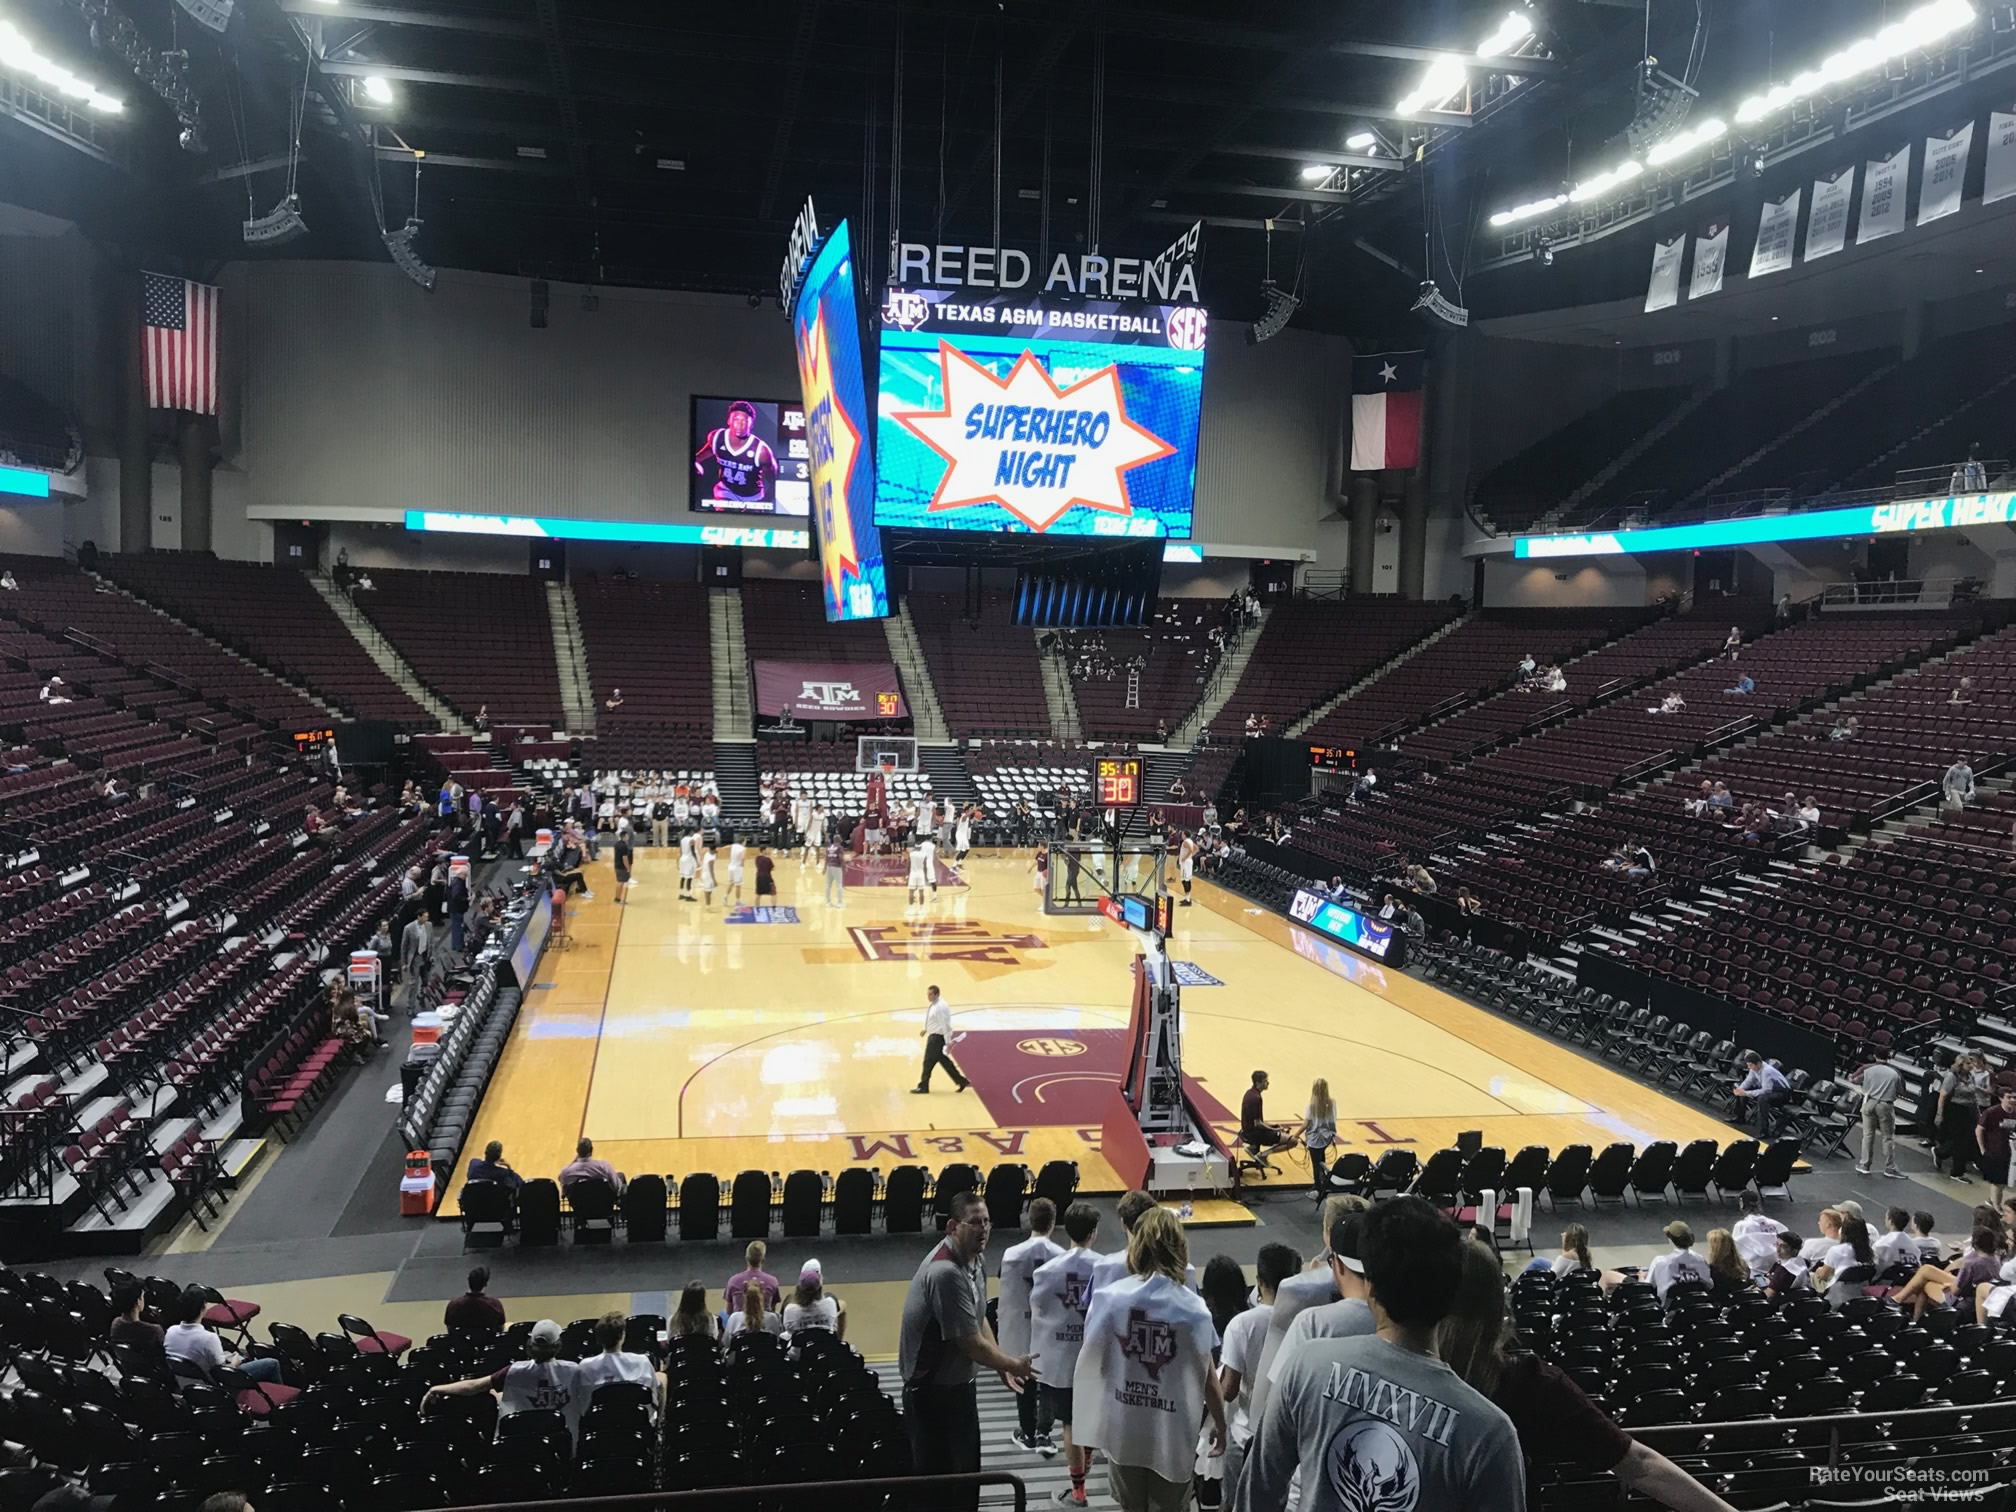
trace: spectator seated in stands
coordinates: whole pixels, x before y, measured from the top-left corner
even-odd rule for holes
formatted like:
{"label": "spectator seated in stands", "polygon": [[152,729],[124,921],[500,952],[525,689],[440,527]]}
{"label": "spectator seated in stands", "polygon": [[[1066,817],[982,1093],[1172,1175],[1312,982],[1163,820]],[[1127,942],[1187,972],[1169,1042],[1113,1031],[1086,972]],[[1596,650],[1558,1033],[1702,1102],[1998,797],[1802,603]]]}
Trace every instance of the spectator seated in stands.
{"label": "spectator seated in stands", "polygon": [[1977,1226],[1972,1236],[1969,1252],[1950,1269],[1936,1265],[1922,1265],[1905,1285],[1892,1294],[1893,1300],[1911,1308],[1914,1318],[1922,1316],[1928,1307],[1973,1305],[1976,1312],[1975,1321],[1981,1321],[1978,1308],[1988,1289],[2001,1279],[2005,1266],[1999,1251],[2003,1239],[1995,1227]]}
{"label": "spectator seated in stands", "polygon": [[1963,676],[1951,692],[1947,701],[1949,706],[1962,706],[1975,702],[1974,683],[1972,676]]}
{"label": "spectator seated in stands", "polygon": [[613,712],[622,708],[625,702],[621,688],[612,688],[612,694],[605,702],[605,709]]}
{"label": "spectator seated in stands", "polygon": [[10,570],[0,571],[0,590],[11,591],[18,591],[19,585]]}
{"label": "spectator seated in stands", "polygon": [[1849,715],[1831,727],[1827,737],[1830,742],[1840,742],[1854,739],[1860,732],[1859,719],[1853,715]]}
{"label": "spectator seated in stands", "polygon": [[39,701],[53,705],[67,704],[71,702],[65,690],[66,686],[63,678],[59,675],[52,675],[40,690]]}
{"label": "spectator seated in stands", "polygon": [[583,1400],[578,1381],[581,1365],[559,1358],[563,1334],[559,1323],[544,1318],[534,1325],[526,1341],[530,1358],[516,1361],[491,1374],[430,1386],[421,1400],[423,1415],[429,1402],[437,1396],[470,1396],[493,1392],[501,1394],[498,1416],[500,1431],[503,1419],[528,1410],[560,1411],[573,1431],[578,1423],[578,1404]]}
{"label": "spectator seated in stands", "polygon": [[444,1314],[444,1324],[450,1330],[501,1332],[506,1326],[506,1312],[502,1302],[486,1293],[491,1276],[488,1267],[478,1265],[468,1272],[466,1293],[448,1301]]}
{"label": "spectator seated in stands", "polygon": [[1557,664],[1549,667],[1541,680],[1540,686],[1542,691],[1556,694],[1568,692],[1568,683],[1563,669]]}
{"label": "spectator seated in stands", "polygon": [[218,1367],[236,1367],[254,1382],[280,1382],[282,1374],[280,1361],[272,1358],[243,1359],[226,1349],[216,1335],[202,1320],[208,1304],[204,1290],[193,1287],[184,1290],[177,1305],[177,1322],[164,1331],[163,1347],[171,1368],[178,1375],[211,1382]]}
{"label": "spectator seated in stands", "polygon": [[1749,695],[1755,693],[1756,685],[1755,680],[1746,673],[1740,675],[1734,685],[1722,691],[1726,693],[1737,695]]}
{"label": "spectator seated in stands", "polygon": [[795,1338],[803,1330],[824,1330],[844,1339],[846,1327],[846,1309],[843,1301],[826,1295],[823,1286],[823,1270],[818,1260],[812,1259],[802,1267],[792,1299],[785,1304],[782,1315],[785,1335]]}
{"label": "spectator seated in stands", "polygon": [[504,1159],[504,1147],[501,1141],[492,1140],[487,1143],[481,1157],[470,1159],[466,1180],[500,1182],[515,1192],[523,1185],[523,1179]]}
{"label": "spectator seated in stands", "polygon": [[744,1331],[766,1333],[777,1335],[783,1332],[783,1320],[780,1314],[766,1307],[763,1291],[753,1284],[743,1291],[743,1308],[728,1315],[722,1337],[724,1346],[732,1345],[734,1338]]}
{"label": "spectator seated in stands", "polygon": [[1180,775],[1171,782],[1168,791],[1168,796],[1171,801],[1180,802],[1187,798],[1187,789]]}
{"label": "spectator seated in stands", "polygon": [[1732,1231],[1732,1239],[1738,1253],[1744,1260],[1753,1278],[1767,1274],[1776,1256],[1778,1239],[1787,1232],[1787,1226],[1763,1214],[1761,1196],[1753,1190],[1745,1190],[1739,1197],[1740,1216]]}
{"label": "spectator seated in stands", "polygon": [[653,1416],[662,1404],[666,1377],[655,1369],[649,1356],[626,1351],[622,1348],[627,1328],[627,1316],[619,1311],[608,1311],[596,1321],[593,1334],[600,1353],[584,1357],[580,1363],[576,1381],[578,1399],[583,1407],[590,1404],[598,1387],[611,1383],[625,1382],[647,1386],[651,1389]]}
{"label": "spectator seated in stands", "polygon": [[1713,1283],[1709,1263],[1692,1250],[1694,1238],[1690,1225],[1676,1219],[1667,1225],[1663,1232],[1674,1248],[1653,1258],[1649,1266],[1648,1277],[1662,1303],[1674,1283],[1681,1280],[1697,1281],[1705,1285]]}
{"label": "spectator seated in stands", "polygon": [[763,1269],[767,1254],[767,1245],[763,1240],[751,1241],[745,1252],[745,1268],[729,1278],[724,1288],[724,1302],[728,1313],[740,1312],[743,1307],[743,1293],[748,1286],[755,1285],[763,1294],[766,1306],[775,1310],[782,1300],[778,1279]]}
{"label": "spectator seated in stands", "polygon": [[583,1135],[577,1142],[576,1159],[560,1170],[558,1182],[564,1194],[573,1183],[588,1180],[600,1180],[606,1182],[614,1194],[620,1197],[626,1183],[626,1177],[605,1161],[594,1157],[594,1147],[591,1139]]}
{"label": "spectator seated in stands", "polygon": [[1916,1240],[1909,1231],[1912,1215],[1902,1208],[1890,1207],[1885,1213],[1886,1231],[1872,1240],[1874,1262],[1880,1275],[1895,1266],[1904,1266],[1914,1273],[1920,1260],[1920,1250]]}
{"label": "spectator seated in stands", "polygon": [[1805,1240],[1789,1229],[1777,1234],[1774,1244],[1775,1257],[1767,1274],[1765,1285],[1766,1294],[1776,1300],[1781,1300],[1792,1292],[1810,1290],[1809,1266],[1802,1253]]}
{"label": "spectator seated in stands", "polygon": [[167,1365],[163,1330],[159,1325],[142,1320],[146,1289],[139,1281],[128,1281],[113,1290],[111,1304],[115,1315],[108,1329],[108,1336],[112,1345],[129,1347],[141,1360],[153,1365]]}
{"label": "spectator seated in stands", "polygon": [[1522,657],[1517,668],[1518,675],[1523,682],[1529,682],[1534,678],[1537,667],[1537,661],[1529,650]]}
{"label": "spectator seated in stands", "polygon": [[1685,701],[1681,694],[1676,691],[1667,693],[1658,704],[1647,709],[1647,713],[1653,715],[1668,715],[1682,712],[1685,707]]}
{"label": "spectator seated in stands", "polygon": [[1711,1290],[1719,1301],[1725,1301],[1753,1290],[1753,1278],[1749,1264],[1738,1251],[1730,1230],[1718,1228],[1708,1232],[1706,1256],[1709,1269]]}
{"label": "spectator seated in stands", "polygon": [[702,1281],[689,1281],[684,1288],[678,1306],[668,1322],[666,1338],[670,1340],[688,1336],[697,1336],[712,1341],[720,1337],[721,1327],[719,1319],[709,1306],[707,1288]]}

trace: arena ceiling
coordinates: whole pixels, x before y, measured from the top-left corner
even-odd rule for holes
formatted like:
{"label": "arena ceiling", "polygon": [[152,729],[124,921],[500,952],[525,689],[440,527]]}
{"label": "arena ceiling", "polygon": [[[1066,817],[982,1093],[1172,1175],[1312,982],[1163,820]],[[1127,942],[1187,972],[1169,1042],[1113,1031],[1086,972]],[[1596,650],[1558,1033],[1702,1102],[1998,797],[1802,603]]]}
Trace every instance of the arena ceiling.
{"label": "arena ceiling", "polygon": [[[257,256],[385,258],[378,234],[418,208],[420,253],[431,264],[574,282],[758,293],[772,288],[792,217],[809,193],[829,220],[850,213],[873,246],[887,237],[1059,251],[1151,256],[1195,219],[1206,221],[1202,290],[1216,312],[1252,319],[1267,274],[1305,300],[1296,323],[1377,340],[1412,325],[1406,310],[1425,275],[1484,314],[1577,301],[1572,282],[1468,276],[1482,218],[1601,153],[1630,120],[1646,49],[1709,97],[1779,76],[1886,19],[1884,0],[1651,0],[1556,0],[1539,0],[1528,57],[1499,71],[1473,70],[1471,95],[1440,109],[1399,107],[1439,56],[1473,52],[1516,0],[1298,0],[1236,8],[1218,0],[763,0],[707,8],[676,0],[241,0],[224,37],[203,30],[172,0],[0,0],[0,12],[80,73],[93,69],[131,103],[96,164],[72,145],[0,118],[0,192],[153,258],[173,257],[197,271],[243,255],[238,222],[285,196],[295,104],[306,97],[298,188],[308,236]],[[180,150],[177,117],[121,62],[109,37],[118,16],[158,52],[188,53],[183,75],[200,109],[201,152]]]}

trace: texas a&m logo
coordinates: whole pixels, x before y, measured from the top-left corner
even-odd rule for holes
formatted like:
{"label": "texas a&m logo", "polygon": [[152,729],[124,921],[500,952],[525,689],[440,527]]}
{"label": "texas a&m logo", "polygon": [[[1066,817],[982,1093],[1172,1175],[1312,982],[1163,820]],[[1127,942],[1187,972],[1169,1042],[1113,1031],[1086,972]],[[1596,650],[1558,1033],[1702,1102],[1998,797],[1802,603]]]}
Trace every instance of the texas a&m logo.
{"label": "texas a&m logo", "polygon": [[1012,966],[1021,963],[1017,953],[1046,948],[1044,939],[1032,934],[1004,930],[983,922],[922,922],[850,928],[849,934],[864,960],[886,963],[936,961],[958,961]]}
{"label": "texas a&m logo", "polygon": [[1142,1365],[1152,1379],[1158,1380],[1163,1369],[1176,1357],[1175,1329],[1168,1322],[1148,1318],[1138,1309],[1130,1309],[1126,1328],[1121,1335],[1123,1356]]}

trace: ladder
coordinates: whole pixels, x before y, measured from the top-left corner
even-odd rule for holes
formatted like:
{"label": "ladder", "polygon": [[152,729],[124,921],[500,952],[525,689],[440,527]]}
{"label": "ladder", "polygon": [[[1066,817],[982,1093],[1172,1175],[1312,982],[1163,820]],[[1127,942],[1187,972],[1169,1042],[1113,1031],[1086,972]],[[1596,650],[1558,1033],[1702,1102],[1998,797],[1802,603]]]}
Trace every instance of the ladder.
{"label": "ladder", "polygon": [[1128,673],[1125,707],[1131,710],[1140,708],[1140,691],[1141,673],[1138,667],[1130,666]]}

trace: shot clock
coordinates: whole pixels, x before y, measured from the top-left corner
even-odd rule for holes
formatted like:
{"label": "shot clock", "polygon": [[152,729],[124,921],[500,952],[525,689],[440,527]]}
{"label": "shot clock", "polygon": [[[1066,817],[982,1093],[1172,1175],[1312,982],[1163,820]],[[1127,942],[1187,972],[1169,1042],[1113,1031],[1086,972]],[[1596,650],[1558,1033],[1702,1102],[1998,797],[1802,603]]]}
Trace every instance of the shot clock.
{"label": "shot clock", "polygon": [[1093,763],[1092,782],[1095,804],[1101,808],[1137,807],[1142,801],[1143,761],[1138,757],[1098,757]]}

